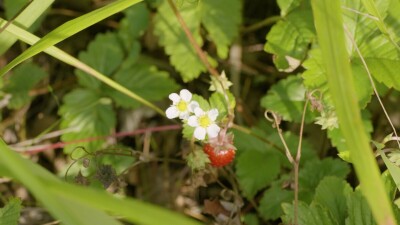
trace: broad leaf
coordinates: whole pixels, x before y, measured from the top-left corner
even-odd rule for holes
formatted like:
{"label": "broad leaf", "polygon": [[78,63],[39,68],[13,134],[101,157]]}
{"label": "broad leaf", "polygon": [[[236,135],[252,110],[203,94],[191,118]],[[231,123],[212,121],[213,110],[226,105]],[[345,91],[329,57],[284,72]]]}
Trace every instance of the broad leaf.
{"label": "broad leaf", "polygon": [[281,189],[281,187],[274,185],[269,189],[265,191],[263,196],[260,201],[260,204],[258,209],[262,217],[266,220],[275,220],[282,216],[283,212],[282,205],[282,203],[290,203],[293,201],[294,197],[294,191],[290,190]]}
{"label": "broad leaf", "polygon": [[[290,57],[300,61],[304,60],[308,51],[308,47],[315,35],[311,10],[311,8],[308,1],[302,1],[301,5],[290,11],[283,20],[274,25],[266,37],[267,41],[264,50],[275,55],[274,62],[277,68],[281,70],[294,69],[296,68],[290,68]],[[285,4],[285,8],[289,6]],[[295,5],[299,5],[296,2]]]}
{"label": "broad leaf", "polygon": [[319,184],[315,191],[314,202],[318,203],[325,207],[331,214],[335,221],[339,224],[345,224],[345,219],[348,215],[348,211],[346,207],[346,198],[347,194],[351,193],[352,189],[348,183],[341,179],[337,177],[325,177]]}
{"label": "broad leaf", "polygon": [[0,208],[0,225],[17,225],[20,214],[21,208],[21,200],[16,198],[12,198],[7,202],[3,208]]}
{"label": "broad leaf", "polygon": [[314,194],[315,189],[323,178],[327,176],[335,176],[344,179],[349,174],[350,170],[349,165],[345,162],[339,159],[326,158],[322,160],[315,160],[306,162],[303,169],[299,173],[299,181],[300,189],[311,191]]}
{"label": "broad leaf", "polygon": [[260,190],[268,185],[279,174],[280,168],[280,164],[279,159],[277,154],[272,152],[262,152],[249,150],[239,155],[237,159],[236,169],[239,183],[243,192],[246,197],[250,199]]}
{"label": "broad leaf", "polygon": [[[289,77],[280,81],[272,86],[268,92],[266,96],[261,99],[261,105],[268,110],[271,110],[281,115],[284,120],[297,122],[301,122],[302,115],[305,103],[305,99],[306,89],[302,83],[302,79],[298,76],[289,76]],[[306,121],[311,121],[315,114],[310,111],[311,110],[307,110],[306,115]]]}
{"label": "broad leaf", "polygon": [[[318,204],[313,204],[309,206],[303,202],[299,202],[298,207],[298,225],[340,225],[336,223],[326,208]],[[293,205],[288,204],[284,202],[283,207],[285,214],[282,218],[284,224],[293,224],[294,220],[294,210]]]}
{"label": "broad leaf", "polygon": [[[79,59],[83,62],[95,69],[101,73],[106,75],[110,77],[114,71],[119,67],[122,62],[124,56],[122,48],[118,39],[117,35],[113,33],[98,34],[95,39],[89,45],[87,51],[79,53]],[[78,77],[79,83],[83,86],[94,90],[99,89],[101,85],[101,81],[80,70],[76,70],[75,72]]]}
{"label": "broad leaf", "polygon": [[238,34],[239,28],[241,21],[241,8],[242,2],[239,0],[203,0],[199,2],[199,9],[201,17],[202,22],[204,26],[207,30],[211,38],[217,47],[218,56],[221,58],[226,58],[228,54],[228,48]]}
{"label": "broad leaf", "polygon": [[370,208],[369,207],[367,202],[360,191],[356,191],[352,193],[350,193],[346,196],[347,202],[347,208],[349,216],[346,220],[346,225],[376,225],[376,223],[374,219]]}
{"label": "broad leaf", "polygon": [[[170,62],[180,73],[184,81],[188,82],[198,77],[200,73],[205,71],[206,69],[195,52],[193,47],[190,43],[177,19],[167,1],[168,0],[164,0],[162,4],[159,6],[157,15],[155,18],[155,33],[159,38],[159,43],[164,47],[166,52],[170,57]],[[179,8],[182,17],[199,45],[202,46],[202,39],[199,33],[200,29],[200,16],[195,4],[188,4],[182,3],[185,5]]]}
{"label": "broad leaf", "polygon": [[47,76],[47,73],[38,66],[32,63],[26,63],[16,68],[13,74],[9,78],[6,82],[4,89],[5,92],[11,94],[11,98],[8,107],[16,109],[21,107],[28,103],[32,99],[29,95],[29,91],[42,79]]}
{"label": "broad leaf", "polygon": [[[58,113],[62,116],[61,128],[73,128],[73,132],[64,133],[61,138],[64,142],[70,142],[90,138],[95,138],[101,136],[108,135],[115,126],[116,122],[115,120],[116,116],[114,111],[113,111],[110,99],[103,98],[97,93],[93,91],[85,89],[76,89],[64,96],[64,103]],[[81,143],[70,144],[64,148],[65,153],[70,153],[75,147],[79,146],[84,147],[87,151],[91,152],[95,151],[104,144],[104,140],[100,139],[101,140],[87,140]]]}
{"label": "broad leaf", "polygon": [[[123,86],[145,99],[149,101],[155,101],[160,100],[166,97],[171,93],[177,90],[178,86],[171,78],[170,80],[168,73],[162,71],[158,71],[156,67],[143,64],[136,63],[127,68],[122,69],[118,71],[115,75],[115,81],[119,83]],[[112,89],[109,93],[115,102],[119,105],[123,107],[130,108],[136,108],[141,105],[140,103],[127,96],[120,92]]]}

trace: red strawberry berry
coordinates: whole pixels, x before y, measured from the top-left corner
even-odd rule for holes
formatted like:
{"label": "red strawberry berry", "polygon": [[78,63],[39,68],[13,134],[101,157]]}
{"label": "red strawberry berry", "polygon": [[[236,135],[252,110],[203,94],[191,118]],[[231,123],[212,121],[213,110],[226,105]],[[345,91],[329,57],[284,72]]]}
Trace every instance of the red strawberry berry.
{"label": "red strawberry berry", "polygon": [[232,162],[235,156],[235,150],[233,149],[225,149],[215,148],[211,145],[209,144],[205,144],[203,148],[204,151],[208,156],[210,160],[212,166],[217,167],[221,167],[226,165]]}

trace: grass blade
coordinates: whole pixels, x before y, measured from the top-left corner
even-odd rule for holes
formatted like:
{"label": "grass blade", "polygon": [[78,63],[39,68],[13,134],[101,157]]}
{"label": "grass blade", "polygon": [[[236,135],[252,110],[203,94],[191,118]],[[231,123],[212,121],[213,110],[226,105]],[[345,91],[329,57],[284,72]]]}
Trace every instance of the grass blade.
{"label": "grass blade", "polygon": [[69,21],[60,26],[48,34],[39,41],[32,46],[0,70],[0,77],[22,62],[37,54],[41,52],[47,48],[56,44],[67,38],[92,25],[137,3],[143,0],[120,0],[115,2],[93,11],[79,17],[75,19]]}

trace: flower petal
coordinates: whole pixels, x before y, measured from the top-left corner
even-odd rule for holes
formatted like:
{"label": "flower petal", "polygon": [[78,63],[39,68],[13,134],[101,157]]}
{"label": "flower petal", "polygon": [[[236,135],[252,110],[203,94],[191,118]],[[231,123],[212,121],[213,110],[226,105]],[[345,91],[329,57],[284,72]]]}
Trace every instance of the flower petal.
{"label": "flower petal", "polygon": [[189,112],[187,111],[183,112],[180,112],[179,118],[184,120],[188,119],[189,115]]}
{"label": "flower petal", "polygon": [[212,110],[208,111],[208,117],[213,121],[215,121],[218,115],[219,114],[217,109],[210,109]]}
{"label": "flower petal", "polygon": [[199,105],[197,101],[191,101],[188,106],[189,113],[190,112],[194,112],[194,109],[198,107],[199,107]]}
{"label": "flower petal", "polygon": [[188,119],[188,125],[194,127],[195,127],[199,126],[198,122],[198,118],[195,116],[190,116]]}
{"label": "flower petal", "polygon": [[202,116],[204,113],[204,112],[200,107],[196,107],[194,110],[194,114],[198,117]]}
{"label": "flower petal", "polygon": [[211,124],[211,125],[207,127],[207,133],[209,138],[212,138],[217,137],[220,130],[220,127],[219,126],[215,124]]}
{"label": "flower petal", "polygon": [[194,132],[194,137],[199,140],[204,140],[205,138],[206,133],[206,129],[202,127],[197,127]]}
{"label": "flower petal", "polygon": [[177,104],[181,99],[181,98],[178,94],[174,93],[173,93],[169,95],[169,99],[173,101],[173,104]]}
{"label": "flower petal", "polygon": [[180,92],[180,96],[184,101],[189,102],[191,100],[192,96],[192,94],[186,89],[182,89]]}
{"label": "flower petal", "polygon": [[167,118],[171,119],[175,118],[179,116],[179,110],[174,106],[169,107],[166,111],[166,114]]}

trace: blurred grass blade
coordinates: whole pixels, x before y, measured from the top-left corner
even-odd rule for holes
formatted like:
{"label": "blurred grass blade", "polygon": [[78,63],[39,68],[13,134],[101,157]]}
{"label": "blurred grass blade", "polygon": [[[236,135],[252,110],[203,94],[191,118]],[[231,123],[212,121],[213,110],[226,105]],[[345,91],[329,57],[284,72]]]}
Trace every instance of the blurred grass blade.
{"label": "blurred grass blade", "polygon": [[[128,89],[117,83],[108,77],[102,74],[79,60],[59,49],[53,46],[52,46],[45,49],[44,52],[54,57],[87,73],[95,77],[105,83],[111,87],[145,105],[159,113],[159,114],[164,116],[164,111],[159,108],[150,102],[146,100],[134,93]],[[33,45],[38,42],[40,38],[21,28],[13,24],[10,24],[5,31],[9,33],[13,35],[22,41],[28,44]],[[0,24],[4,25],[7,21],[0,19]]]}
{"label": "blurred grass blade", "polygon": [[143,0],[120,0],[88,13],[77,18],[69,21],[60,26],[45,36],[39,41],[32,46],[0,70],[0,76],[5,74],[17,65],[35,55],[41,52],[47,48],[54,45],[84,29],[100,21],[133,5]]}
{"label": "blurred grass blade", "polygon": [[[43,14],[54,1],[55,0],[34,0],[14,19],[13,23],[15,23],[24,28],[28,28]],[[1,55],[6,51],[14,44],[17,39],[12,35],[11,35],[4,32],[0,34],[0,55]]]}
{"label": "blurred grass blade", "polygon": [[169,224],[178,225],[199,225],[199,223],[184,216],[151,204],[132,199],[118,199],[103,191],[96,190],[85,187],[81,187],[66,183],[61,181],[44,169],[30,161],[21,157],[14,152],[0,139],[0,176],[7,175],[19,181],[32,192],[37,199],[45,205],[52,215],[61,220],[62,224],[75,225],[100,224],[115,225],[120,225],[120,223],[103,212],[106,211],[116,215],[121,216],[126,220],[136,224],[151,225]]}
{"label": "blurred grass blade", "polygon": [[372,210],[374,217],[379,225],[394,225],[395,222],[390,202],[384,188],[380,175],[378,167],[369,144],[369,139],[364,131],[364,127],[362,123],[360,110],[357,101],[350,65],[350,61],[346,51],[343,24],[341,16],[341,11],[340,0],[312,0],[312,6],[319,44],[321,48],[322,56],[326,68],[329,88],[331,94],[338,118],[340,127],[346,142],[347,147],[350,151],[350,156],[355,168],[358,179],[359,177],[361,189],[367,200]]}

